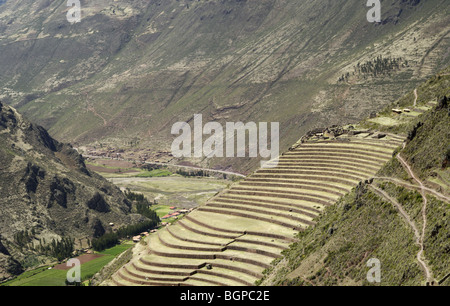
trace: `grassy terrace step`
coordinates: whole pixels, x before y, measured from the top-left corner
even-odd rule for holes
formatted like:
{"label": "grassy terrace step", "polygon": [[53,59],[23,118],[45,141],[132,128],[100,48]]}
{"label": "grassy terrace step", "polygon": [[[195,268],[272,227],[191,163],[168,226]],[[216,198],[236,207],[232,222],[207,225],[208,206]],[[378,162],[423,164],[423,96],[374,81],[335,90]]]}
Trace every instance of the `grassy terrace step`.
{"label": "grassy terrace step", "polygon": [[335,201],[340,197],[337,195],[330,194],[326,192],[310,190],[306,189],[302,190],[286,187],[287,186],[274,188],[257,186],[247,186],[244,185],[240,186],[233,187],[233,191],[241,192],[242,191],[254,192],[271,193],[277,196],[281,194],[286,194],[292,196],[299,196],[303,197],[304,196],[316,198],[326,201]]}
{"label": "grassy terrace step", "polygon": [[294,186],[299,185],[302,187],[305,186],[315,186],[329,190],[331,192],[343,193],[347,193],[350,189],[348,185],[338,184],[334,182],[332,183],[325,183],[322,181],[314,181],[298,179],[297,178],[293,179],[286,179],[280,178],[276,179],[251,176],[247,178],[243,181],[238,184],[241,185],[249,184],[247,185],[256,184],[267,184],[269,187],[271,183],[278,184],[290,184]]}
{"label": "grassy terrace step", "polygon": [[[215,268],[210,270],[206,269],[206,262],[202,267],[188,273],[180,274],[155,273],[153,270],[133,264],[126,267],[126,273],[133,277],[135,280],[146,281],[180,283],[192,278],[193,279],[203,278],[203,275],[209,275],[214,277],[206,279],[215,280],[227,285],[253,285],[256,279],[255,275],[250,275],[245,272],[238,270],[239,269],[230,270],[228,265],[214,263],[210,265]],[[160,270],[155,272],[161,272]]]}
{"label": "grassy terrace step", "polygon": [[220,279],[220,280],[214,277],[209,277],[198,275],[194,276],[193,276],[186,281],[187,284],[191,284],[191,280],[201,284],[201,286],[219,286],[223,287],[230,286],[242,286],[242,284],[230,282],[231,281]]}
{"label": "grassy terrace step", "polygon": [[243,213],[239,211],[229,209],[221,208],[217,208],[204,206],[199,208],[199,210],[206,212],[218,214],[222,214],[241,217],[244,218],[253,219],[264,222],[276,224],[281,226],[295,230],[300,231],[304,230],[304,226],[300,226],[296,223],[292,222],[283,221],[277,218],[272,217],[268,217],[253,213]]}
{"label": "grassy terrace step", "polygon": [[259,267],[265,269],[270,267],[270,263],[275,259],[271,256],[263,254],[244,252],[240,250],[227,249],[223,252],[219,254],[216,254],[216,259],[222,259],[244,263],[247,263],[250,269],[250,265],[258,266]]}
{"label": "grassy terrace step", "polygon": [[210,263],[213,267],[219,267],[228,270],[242,273],[255,278],[260,279],[262,276],[262,270],[259,272],[257,271],[261,269],[254,269],[250,266],[245,263],[238,262],[234,262],[229,260],[223,259],[214,259],[216,260],[212,261],[205,262],[205,266]]}
{"label": "grassy terrace step", "polygon": [[[187,276],[195,274],[195,271],[204,268],[207,264],[211,264],[214,267],[219,267],[223,269],[244,274],[257,279],[262,278],[262,273],[255,271],[261,268],[256,269],[246,263],[231,261],[228,259],[216,259],[208,261],[202,261],[196,260],[196,264],[192,265],[192,261],[183,260],[186,264],[181,269],[179,264],[175,264],[175,269],[172,265],[163,263],[168,259],[161,257],[154,257],[154,255],[146,255],[133,265],[138,266],[144,273],[147,269],[148,273],[159,274],[167,274],[174,270],[174,273],[182,273],[182,276]],[[161,265],[165,265],[162,268]]]}
{"label": "grassy terrace step", "polygon": [[355,180],[362,180],[360,179],[367,177],[364,175],[359,175],[347,174],[343,172],[345,171],[337,171],[326,169],[305,170],[291,169],[282,169],[276,168],[274,169],[268,169],[260,170],[255,174],[277,174],[290,175],[294,174],[294,175],[298,174],[303,175],[329,175],[331,176],[338,175],[341,177],[350,179]]}
{"label": "grassy terrace step", "polygon": [[299,194],[301,193],[293,194],[288,194],[280,192],[277,193],[273,192],[261,192],[253,190],[247,190],[249,191],[241,190],[231,190],[226,193],[228,194],[246,196],[266,197],[279,198],[287,199],[292,200],[299,200],[312,203],[318,204],[324,206],[329,206],[333,200],[325,200],[316,196],[311,196],[307,194]]}
{"label": "grassy terrace step", "polygon": [[185,219],[199,226],[207,228],[210,230],[233,234],[235,235],[234,238],[237,235],[241,235],[245,233],[244,230],[236,230],[238,229],[231,230],[226,228],[228,227],[224,226],[225,227],[216,226],[200,221],[201,218],[194,218],[191,213],[191,215],[187,215]]}
{"label": "grassy terrace step", "polygon": [[186,280],[189,276],[190,275],[184,275],[155,274],[143,272],[138,266],[137,268],[134,264],[130,264],[126,266],[125,265],[124,269],[127,273],[128,274],[132,276],[133,278],[145,281],[150,281],[171,282],[182,282]]}
{"label": "grassy terrace step", "polygon": [[[217,280],[225,283],[230,286],[235,285],[241,286],[243,285],[250,286],[255,285],[256,277],[239,272],[226,269],[212,265],[212,269],[208,270],[206,267],[196,271],[196,274],[194,274],[194,279],[217,279]],[[213,275],[213,278],[208,277]]]}
{"label": "grassy terrace step", "polygon": [[[268,225],[264,223],[232,215],[212,215],[209,213],[201,211],[197,209],[188,216],[192,219],[191,221],[204,229],[209,229],[225,228],[232,222],[234,228],[241,230],[241,235],[249,235],[273,238],[276,239],[287,242],[292,242],[296,241],[293,237],[296,231],[274,224]],[[238,239],[238,236],[233,237]]]}
{"label": "grassy terrace step", "polygon": [[213,284],[202,279],[188,279],[187,281],[183,283],[183,285],[188,286],[198,286],[202,287],[215,286],[219,286],[221,285]]}
{"label": "grassy terrace step", "polygon": [[170,234],[178,239],[182,240],[186,242],[196,243],[206,245],[218,246],[222,246],[227,244],[232,240],[228,239],[223,239],[215,237],[207,236],[203,234],[196,233],[183,226],[170,226],[166,228]]}
{"label": "grassy terrace step", "polygon": [[277,182],[268,182],[248,181],[244,181],[239,183],[238,187],[249,187],[251,186],[256,187],[287,188],[304,191],[304,190],[311,191],[320,192],[340,197],[347,192],[341,191],[330,190],[330,188],[320,187],[314,184],[289,183]]}
{"label": "grassy terrace step", "polygon": [[385,146],[390,147],[402,142],[406,136],[398,136],[380,139],[367,138],[357,137],[352,136],[350,137],[341,137],[334,140],[320,140],[306,141],[303,145],[316,144],[330,144],[356,145],[354,144],[362,145]]}
{"label": "grassy terrace step", "polygon": [[[198,251],[204,254],[207,252],[213,252],[217,257],[217,254],[224,252],[227,250],[237,250],[242,252],[238,255],[245,257],[249,256],[244,253],[258,254],[270,257],[275,258],[279,256],[279,249],[275,252],[270,252],[271,248],[266,247],[267,251],[261,249],[256,247],[256,248],[249,247],[249,244],[242,242],[238,243],[237,245],[233,242],[225,246],[218,248],[217,247],[207,248],[193,244],[182,244],[183,242],[173,237],[166,233],[159,236],[160,242],[166,247],[174,249],[178,249],[183,251],[187,250],[192,251]],[[239,248],[236,246],[240,246]]]}
{"label": "grassy terrace step", "polygon": [[364,162],[369,162],[376,163],[385,162],[389,158],[380,157],[368,156],[361,154],[348,153],[338,152],[333,153],[331,152],[326,154],[318,152],[291,152],[283,155],[283,160],[293,160],[305,158],[318,157],[324,157],[332,160],[334,159],[337,163],[342,158],[346,158],[355,159]]}
{"label": "grassy terrace step", "polygon": [[[185,258],[187,253],[188,254],[187,258],[207,259],[211,260],[222,255],[217,253],[228,254],[225,250],[235,250],[240,251],[236,260],[242,260],[249,256],[253,258],[255,254],[257,254],[271,258],[277,257],[280,251],[279,246],[273,244],[269,247],[267,242],[262,244],[260,242],[250,239],[243,240],[238,242],[239,250],[236,246],[230,246],[231,242],[227,247],[213,248],[207,248],[191,244],[184,244],[184,241],[172,237],[168,231],[162,231],[158,238],[159,238],[159,245],[155,239],[156,238],[150,239],[149,243],[152,247],[152,253],[161,256]],[[270,250],[270,252],[261,248],[264,244],[266,249]],[[180,266],[172,266],[175,268],[180,268]],[[150,265],[150,262],[145,263]],[[251,253],[249,255],[245,253]]]}
{"label": "grassy terrace step", "polygon": [[[179,220],[183,221],[166,227],[164,232],[162,235],[174,237],[172,238],[179,240],[181,244],[185,244],[190,245],[197,244],[207,248],[220,248],[228,244],[229,242],[242,235],[242,233],[233,235],[227,234],[227,238],[218,238],[220,231],[212,231],[210,230],[206,231],[200,226],[186,219],[187,220]],[[216,234],[218,235],[211,236],[210,233]]]}
{"label": "grassy terrace step", "polygon": [[281,248],[266,245],[254,244],[254,241],[252,241],[246,242],[248,241],[244,239],[242,240],[237,240],[231,243],[227,246],[227,250],[233,250],[242,251],[250,253],[259,254],[270,257],[274,259],[280,257],[281,252]]}
{"label": "grassy terrace step", "polygon": [[164,246],[169,247],[175,249],[195,251],[206,252],[222,252],[225,246],[215,246],[199,244],[188,242],[181,240],[170,234],[170,232],[166,230],[167,231],[159,231],[158,236],[159,240]]}
{"label": "grassy terrace step", "polygon": [[291,148],[291,150],[301,148],[332,148],[343,149],[354,148],[364,150],[386,152],[393,150],[400,142],[396,140],[392,140],[388,142],[382,142],[378,140],[365,140],[359,139],[361,140],[345,141],[329,141],[309,142],[305,142],[299,146]]}
{"label": "grassy terrace step", "polygon": [[295,155],[301,153],[322,154],[327,155],[331,153],[333,154],[338,153],[345,153],[355,154],[363,156],[367,156],[377,158],[390,158],[392,155],[387,152],[373,151],[357,149],[358,148],[349,148],[351,147],[345,148],[308,148],[300,147],[296,149],[285,153],[283,156]]}
{"label": "grassy terrace step", "polygon": [[193,232],[197,234],[203,235],[207,237],[212,237],[226,239],[233,239],[237,236],[228,234],[214,232],[208,229],[202,229],[198,228],[198,226],[194,224],[190,224],[185,220],[181,220],[176,224],[183,227],[188,231]]}
{"label": "grassy terrace step", "polygon": [[318,216],[318,212],[314,213],[310,212],[308,207],[303,208],[298,208],[298,206],[292,205],[287,206],[282,205],[268,204],[264,204],[259,201],[239,200],[234,200],[226,198],[217,198],[208,204],[238,204],[243,210],[249,209],[249,207],[262,208],[270,209],[274,211],[280,211],[291,212],[299,214],[303,216],[306,216],[312,219]]}
{"label": "grassy terrace step", "polygon": [[210,207],[237,210],[241,210],[247,213],[256,213],[255,217],[259,214],[264,215],[268,215],[272,217],[277,216],[281,220],[286,219],[298,222],[305,225],[312,225],[316,224],[311,220],[314,219],[306,215],[300,214],[296,212],[281,212],[277,209],[268,208],[264,207],[259,207],[255,208],[249,205],[237,204],[222,203],[212,202],[203,207]]}
{"label": "grassy terrace step", "polygon": [[201,260],[210,259],[214,258],[214,251],[204,250],[204,251],[175,248],[171,246],[166,244],[158,235],[154,235],[149,237],[148,243],[150,247],[149,251],[153,254],[161,256],[178,258],[182,258],[203,259]]}
{"label": "grassy terrace step", "polygon": [[337,183],[349,186],[353,186],[359,182],[359,179],[338,178],[333,176],[327,175],[303,175],[287,174],[281,175],[283,174],[263,173],[257,173],[252,176],[252,178],[258,177],[257,178],[280,179],[297,179],[322,182],[323,181]]}
{"label": "grassy terrace step", "polygon": [[278,163],[275,163],[271,161],[267,163],[277,166],[280,165],[302,165],[313,166],[318,164],[329,165],[329,164],[334,165],[342,165],[354,167],[357,165],[360,165],[362,169],[365,169],[373,171],[377,171],[381,166],[377,163],[373,163],[362,160],[357,160],[350,158],[340,158],[338,162],[335,159],[327,158],[323,156],[308,157],[296,158],[288,157],[290,158],[284,158],[283,156],[279,158]]}
{"label": "grassy terrace step", "polygon": [[[267,246],[273,248],[284,249],[286,246],[286,244],[282,245],[273,243],[273,239],[264,237],[256,236],[252,236],[246,235],[245,239],[241,238],[244,236],[240,235],[235,239],[231,239],[223,240],[221,244],[213,244],[222,248],[236,241],[247,242],[245,243],[253,244],[254,247],[261,246]],[[183,237],[172,234],[177,231],[173,229],[180,227],[174,226],[170,226],[172,227],[167,227],[167,231],[173,236],[183,241],[187,241],[193,243],[200,244],[204,244],[204,240],[212,238],[205,235],[189,232],[190,233],[185,232]],[[183,238],[187,236],[189,238]],[[272,240],[269,242],[268,240]]]}
{"label": "grassy terrace step", "polygon": [[366,157],[362,154],[342,153],[330,153],[326,154],[317,152],[314,153],[310,152],[300,152],[296,153],[294,154],[289,154],[285,153],[278,159],[281,161],[296,161],[300,162],[303,160],[324,160],[330,162],[335,162],[337,163],[341,161],[348,162],[368,163],[370,165],[377,167],[379,167],[379,162],[385,160],[384,158]]}
{"label": "grassy terrace step", "polygon": [[389,153],[396,147],[394,145],[390,146],[380,145],[375,145],[368,143],[363,143],[365,144],[359,143],[349,142],[348,144],[336,143],[305,143],[298,147],[290,151],[293,151],[303,149],[339,149],[337,150],[344,149],[350,149],[354,148],[360,150],[384,154]]}
{"label": "grassy terrace step", "polygon": [[308,210],[313,213],[319,214],[326,205],[319,204],[314,202],[303,200],[299,200],[283,199],[275,197],[267,196],[258,196],[240,195],[224,194],[219,198],[224,199],[241,200],[245,201],[258,202],[268,204],[274,204],[287,205],[301,209]]}
{"label": "grassy terrace step", "polygon": [[366,175],[372,175],[377,172],[377,169],[369,168],[364,167],[364,165],[358,166],[350,166],[342,164],[333,164],[332,162],[328,163],[317,164],[313,163],[295,163],[282,161],[275,164],[269,164],[276,168],[281,170],[285,169],[312,170],[318,170],[327,169],[335,171],[343,171],[343,173],[356,174],[368,176]]}
{"label": "grassy terrace step", "polygon": [[375,170],[371,171],[366,170],[361,168],[351,167],[343,165],[338,165],[330,163],[331,164],[317,165],[314,166],[310,165],[300,165],[293,163],[286,165],[286,163],[279,163],[275,166],[277,170],[290,170],[319,171],[326,170],[336,172],[353,175],[362,176],[373,176],[376,172]]}
{"label": "grassy terrace step", "polygon": [[154,267],[152,266],[144,263],[140,261],[137,261],[130,264],[136,269],[136,270],[149,275],[156,275],[173,276],[186,277],[192,275],[194,269],[183,269],[179,268],[179,269],[174,268]]}
{"label": "grassy terrace step", "polygon": [[179,286],[179,282],[161,281],[152,281],[139,278],[130,273],[124,268],[123,268],[117,272],[117,276],[116,280],[123,284],[123,280],[131,284],[131,286],[139,286],[137,285],[146,286]]}
{"label": "grassy terrace step", "polygon": [[205,261],[200,259],[191,259],[189,260],[185,258],[175,258],[168,262],[167,258],[163,257],[153,254],[146,254],[139,258],[138,260],[143,266],[147,266],[152,268],[165,269],[178,269],[193,270],[201,268],[204,265]]}

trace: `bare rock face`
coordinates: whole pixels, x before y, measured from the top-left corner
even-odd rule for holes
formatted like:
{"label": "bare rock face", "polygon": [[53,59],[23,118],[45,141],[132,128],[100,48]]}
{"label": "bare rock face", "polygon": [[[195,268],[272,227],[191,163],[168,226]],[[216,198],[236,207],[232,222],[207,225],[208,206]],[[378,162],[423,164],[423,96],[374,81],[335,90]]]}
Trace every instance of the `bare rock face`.
{"label": "bare rock face", "polygon": [[19,262],[18,262],[12,258],[9,252],[3,244],[2,245],[1,236],[0,239],[0,281],[2,281],[10,277],[10,276],[17,275],[23,272],[23,269]]}
{"label": "bare rock face", "polygon": [[[77,239],[89,239],[100,236],[111,229],[103,224],[113,223],[119,226],[128,225],[142,220],[142,216],[131,214],[131,204],[118,188],[98,175],[88,170],[81,155],[69,145],[60,143],[52,138],[45,129],[30,122],[24,118],[13,108],[0,102],[0,175],[0,265],[0,281],[22,271],[20,262],[26,254],[37,252],[28,246],[43,240],[49,241],[54,238],[70,237]],[[19,246],[16,236],[18,232],[26,232],[30,238],[25,245]]]}
{"label": "bare rock face", "polygon": [[23,269],[19,262],[14,259],[10,256],[0,253],[0,281],[6,280],[12,276],[17,275],[23,273]]}

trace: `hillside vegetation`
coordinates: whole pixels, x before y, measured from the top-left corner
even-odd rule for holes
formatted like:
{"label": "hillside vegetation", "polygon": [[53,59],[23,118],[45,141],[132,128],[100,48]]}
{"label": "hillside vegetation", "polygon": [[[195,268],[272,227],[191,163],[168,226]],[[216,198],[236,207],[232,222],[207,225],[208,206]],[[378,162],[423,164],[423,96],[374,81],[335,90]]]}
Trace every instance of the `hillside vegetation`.
{"label": "hillside vegetation", "polygon": [[140,222],[147,219],[132,212],[132,204],[119,189],[95,173],[88,170],[82,157],[70,145],[61,143],[51,138],[45,129],[30,122],[13,108],[0,103],[0,251],[0,281],[21,273],[24,269],[57,260],[62,260],[71,256],[76,249],[87,248],[92,237],[99,237],[112,230],[110,222],[119,227]]}
{"label": "hillside vegetation", "polygon": [[[373,181],[363,182],[338,201],[336,205],[326,208],[316,221],[316,225],[299,234],[298,239],[270,269],[266,270],[262,284],[269,285],[371,285],[367,278],[370,267],[366,265],[370,258],[377,258],[381,264],[381,282],[375,285],[421,285],[430,284],[450,285],[448,277],[450,270],[450,222],[448,217],[450,212],[448,153],[450,148],[450,110],[447,97],[450,96],[450,77],[448,68],[418,87],[418,96],[416,100],[413,93],[398,100],[376,118],[366,120],[361,125],[388,131],[394,130],[407,136],[405,146],[396,150],[392,158],[375,176]],[[381,125],[380,117],[390,117],[396,124]],[[392,112],[393,108],[411,108],[410,112],[399,114]],[[423,112],[413,114],[422,108]]]}

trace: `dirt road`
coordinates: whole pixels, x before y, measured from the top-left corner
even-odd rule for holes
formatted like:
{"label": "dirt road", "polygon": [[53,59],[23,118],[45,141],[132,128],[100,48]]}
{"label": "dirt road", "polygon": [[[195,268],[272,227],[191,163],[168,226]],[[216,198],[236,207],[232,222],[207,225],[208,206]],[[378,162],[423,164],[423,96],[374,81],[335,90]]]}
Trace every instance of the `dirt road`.
{"label": "dirt road", "polygon": [[414,101],[414,107],[416,107],[417,103],[418,96],[417,89],[414,89],[415,100]]}
{"label": "dirt road", "polygon": [[[146,164],[155,165],[168,166],[187,169],[195,170],[199,171],[201,170],[216,173],[230,175],[242,177],[247,177],[244,175],[239,173],[220,170],[217,170],[205,168],[190,166],[179,165],[167,163],[155,162],[143,162]],[[98,159],[112,159],[112,158],[96,156],[92,155],[84,155],[83,153],[83,157],[87,158]],[[125,161],[133,162],[133,160],[127,159],[114,158],[114,160]]]}
{"label": "dirt road", "polygon": [[424,244],[425,233],[427,222],[426,212],[427,208],[427,199],[425,189],[426,188],[423,184],[417,177],[414,173],[411,168],[408,164],[402,157],[399,153],[396,157],[404,167],[408,173],[410,177],[411,177],[417,182],[420,187],[420,192],[422,196],[423,200],[422,213],[423,224],[419,244],[421,248],[418,254],[417,253],[417,258],[419,262],[423,267],[426,274],[427,281],[430,282],[434,281],[432,274],[430,270],[422,258],[423,257],[424,247],[423,242]]}
{"label": "dirt road", "polygon": [[375,179],[389,181],[394,182],[397,184],[410,189],[418,190],[422,189],[442,201],[446,202],[450,202],[450,197],[447,196],[431,188],[425,187],[421,188],[421,186],[413,185],[408,182],[404,181],[403,180],[389,177],[372,177]]}

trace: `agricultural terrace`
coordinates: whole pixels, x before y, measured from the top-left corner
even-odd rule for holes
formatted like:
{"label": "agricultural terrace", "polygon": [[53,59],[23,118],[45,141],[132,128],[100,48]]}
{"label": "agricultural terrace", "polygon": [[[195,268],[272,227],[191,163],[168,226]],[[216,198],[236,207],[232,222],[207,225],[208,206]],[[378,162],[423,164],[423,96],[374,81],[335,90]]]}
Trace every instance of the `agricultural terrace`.
{"label": "agricultural terrace", "polygon": [[250,176],[214,197],[179,221],[147,237],[147,251],[136,256],[113,276],[112,283],[119,286],[142,285],[163,285],[168,286],[191,285],[209,285],[232,286],[252,285],[262,277],[262,272],[294,241],[293,237],[297,232],[315,224],[315,219],[326,206],[333,205],[340,197],[348,192],[360,182],[372,178],[381,167],[391,158],[394,151],[403,141],[403,137],[394,135],[373,136],[373,133],[359,133],[351,137],[347,134],[328,140],[321,139],[302,141],[280,156],[276,167],[260,169]]}

